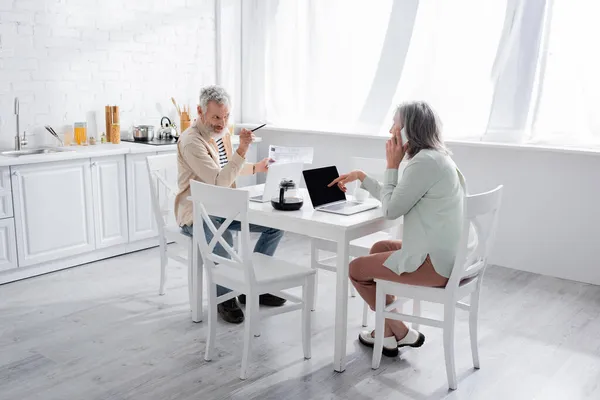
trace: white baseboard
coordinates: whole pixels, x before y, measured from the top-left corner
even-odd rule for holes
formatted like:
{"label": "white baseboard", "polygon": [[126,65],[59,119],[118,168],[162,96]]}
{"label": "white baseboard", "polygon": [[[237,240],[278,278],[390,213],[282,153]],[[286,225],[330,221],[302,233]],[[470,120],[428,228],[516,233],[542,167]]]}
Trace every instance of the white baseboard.
{"label": "white baseboard", "polygon": [[32,266],[16,268],[0,272],[0,284],[3,284],[44,274],[85,264],[149,248],[158,246],[158,238],[152,238],[98,250],[92,252],[79,255]]}

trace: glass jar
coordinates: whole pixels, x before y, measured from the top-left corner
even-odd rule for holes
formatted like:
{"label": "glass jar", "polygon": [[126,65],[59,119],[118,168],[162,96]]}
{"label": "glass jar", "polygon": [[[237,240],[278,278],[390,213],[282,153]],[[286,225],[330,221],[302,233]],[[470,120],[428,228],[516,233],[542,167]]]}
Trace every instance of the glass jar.
{"label": "glass jar", "polygon": [[75,142],[79,145],[87,145],[87,126],[86,122],[76,122],[74,125],[74,134]]}

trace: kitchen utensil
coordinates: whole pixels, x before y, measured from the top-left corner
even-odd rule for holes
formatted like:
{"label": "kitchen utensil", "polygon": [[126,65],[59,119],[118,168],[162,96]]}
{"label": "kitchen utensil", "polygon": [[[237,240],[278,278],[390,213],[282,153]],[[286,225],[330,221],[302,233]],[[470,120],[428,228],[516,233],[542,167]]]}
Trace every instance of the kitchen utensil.
{"label": "kitchen utensil", "polygon": [[174,98],[172,96],[171,98],[172,102],[174,105],[179,115],[181,116],[181,111]]}
{"label": "kitchen utensil", "polygon": [[163,140],[164,139],[177,139],[179,135],[175,126],[168,117],[165,116],[161,118],[161,124],[160,122],[161,127],[157,134],[157,139]]}
{"label": "kitchen utensil", "polygon": [[132,130],[134,141],[147,142],[153,139],[154,135],[154,126],[148,125],[139,125],[137,126],[133,126]]}
{"label": "kitchen utensil", "polygon": [[48,125],[46,125],[45,128],[46,130],[60,142],[61,146],[63,146],[64,145],[63,140],[61,140],[57,133]]}
{"label": "kitchen utensil", "polygon": [[303,199],[298,193],[296,185],[294,181],[289,179],[283,179],[279,186],[279,196],[271,199],[271,203],[273,207],[277,210],[284,211],[293,211],[298,210],[302,207],[303,203]]}

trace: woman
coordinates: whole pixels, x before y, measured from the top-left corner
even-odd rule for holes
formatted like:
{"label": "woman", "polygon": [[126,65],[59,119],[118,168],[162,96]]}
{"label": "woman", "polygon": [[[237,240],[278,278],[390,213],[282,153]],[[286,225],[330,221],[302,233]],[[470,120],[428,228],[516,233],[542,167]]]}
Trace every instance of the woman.
{"label": "woman", "polygon": [[[362,182],[361,188],[365,189],[381,201],[384,215],[390,220],[404,216],[403,241],[393,240],[378,242],[372,248],[369,256],[356,258],[350,265],[350,279],[362,297],[374,311],[375,307],[376,289],[374,279],[381,279],[419,286],[444,287],[448,282],[456,254],[461,231],[461,223],[463,216],[463,203],[466,191],[464,178],[449,155],[441,138],[441,128],[437,115],[426,102],[414,102],[400,105],[396,111],[390,132],[392,137],[386,144],[387,169],[382,185],[359,170],[341,176],[329,185],[337,184],[344,192],[348,183],[358,180]],[[387,319],[385,325],[383,355],[396,356],[400,346],[420,347],[425,339],[422,333],[407,327],[403,322]],[[359,341],[370,348],[374,346],[374,332],[364,331],[359,336]],[[400,163],[406,157],[409,161],[399,182],[398,171]],[[386,305],[394,301],[393,296],[387,296]],[[403,142],[403,134],[407,140]]]}

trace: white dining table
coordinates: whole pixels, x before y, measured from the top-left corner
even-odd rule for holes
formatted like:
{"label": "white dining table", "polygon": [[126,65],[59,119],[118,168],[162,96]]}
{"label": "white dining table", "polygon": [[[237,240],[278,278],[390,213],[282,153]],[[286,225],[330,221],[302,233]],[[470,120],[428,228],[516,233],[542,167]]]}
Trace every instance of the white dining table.
{"label": "white dining table", "polygon": [[[274,209],[270,203],[250,202],[248,217],[251,224],[260,225],[306,236],[315,239],[324,239],[337,243],[336,272],[336,299],[334,353],[333,358],[334,370],[340,372],[345,370],[345,363],[347,343],[348,282],[349,274],[349,245],[352,240],[397,226],[400,222],[384,219],[381,207],[347,216],[314,210],[306,189],[298,189],[305,200],[303,206],[299,211],[279,211]],[[197,272],[193,274],[193,286],[192,319],[196,322],[201,321],[203,313],[202,304],[203,297],[202,288],[203,283],[201,262],[201,257],[197,256],[197,246],[194,246],[194,257],[197,261]],[[250,191],[250,196],[261,193],[265,185],[255,185],[241,189]],[[366,201],[380,203],[376,200],[371,198]]]}

